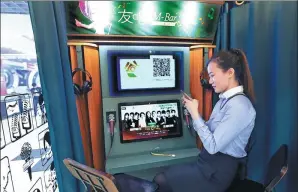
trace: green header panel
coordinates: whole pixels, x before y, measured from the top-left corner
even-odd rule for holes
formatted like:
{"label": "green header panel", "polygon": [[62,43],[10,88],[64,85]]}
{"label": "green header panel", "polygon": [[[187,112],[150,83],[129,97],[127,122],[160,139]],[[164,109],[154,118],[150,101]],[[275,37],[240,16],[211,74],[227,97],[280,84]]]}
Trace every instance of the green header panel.
{"label": "green header panel", "polygon": [[213,39],[216,29],[221,5],[203,3],[192,1],[77,1],[75,2],[71,1],[69,2],[65,2],[68,34],[88,34],[111,35],[147,36],[161,36],[185,38],[200,38]]}

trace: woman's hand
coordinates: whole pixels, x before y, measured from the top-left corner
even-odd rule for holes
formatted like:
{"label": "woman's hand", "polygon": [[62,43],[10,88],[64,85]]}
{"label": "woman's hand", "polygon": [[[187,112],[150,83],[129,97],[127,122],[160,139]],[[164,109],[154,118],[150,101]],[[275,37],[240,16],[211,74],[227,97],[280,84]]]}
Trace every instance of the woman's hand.
{"label": "woman's hand", "polygon": [[193,120],[195,120],[199,118],[199,114],[198,109],[199,104],[198,100],[187,97],[183,95],[182,100],[182,102],[192,117]]}

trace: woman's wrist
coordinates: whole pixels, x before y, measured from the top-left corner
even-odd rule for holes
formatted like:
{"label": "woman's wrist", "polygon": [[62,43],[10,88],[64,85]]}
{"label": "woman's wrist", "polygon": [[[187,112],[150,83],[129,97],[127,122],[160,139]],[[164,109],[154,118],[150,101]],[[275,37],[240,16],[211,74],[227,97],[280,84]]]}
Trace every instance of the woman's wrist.
{"label": "woman's wrist", "polygon": [[196,112],[191,113],[191,116],[193,120],[196,120],[200,118],[200,116],[198,112],[199,111],[194,111]]}

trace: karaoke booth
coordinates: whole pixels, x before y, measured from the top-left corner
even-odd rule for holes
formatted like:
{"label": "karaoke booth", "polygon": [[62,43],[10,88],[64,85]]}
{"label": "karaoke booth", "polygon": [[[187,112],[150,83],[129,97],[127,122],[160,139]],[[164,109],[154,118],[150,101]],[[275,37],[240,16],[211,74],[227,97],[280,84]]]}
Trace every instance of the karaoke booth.
{"label": "karaoke booth", "polygon": [[[138,2],[86,3],[87,11],[78,3],[66,3],[68,30],[68,44],[74,83],[82,86],[92,79],[92,90],[87,93],[87,97],[76,96],[76,101],[85,155],[88,164],[112,174],[117,173],[126,173],[151,180],[155,174],[166,166],[195,160],[200,150],[202,144],[191,128],[191,119],[181,104],[182,91],[199,100],[199,111],[207,121],[212,109],[212,90],[203,89],[201,81],[206,75],[203,70],[205,64],[215,49],[214,41],[222,2],[154,2]],[[90,30],[90,18],[99,25],[100,20],[95,18],[101,9],[112,9],[108,6],[117,7],[117,12],[113,11],[115,18],[103,28],[104,34],[100,33],[98,28]],[[83,78],[80,70],[86,70],[88,74]],[[145,12],[144,8],[151,10],[153,14]],[[147,21],[148,17],[152,17],[154,21]],[[179,18],[176,12],[180,12],[180,20]],[[110,125],[112,120],[115,125]]]}
{"label": "karaoke booth", "polygon": [[0,128],[1,176],[0,191],[27,192],[87,191],[81,181],[90,187],[111,192],[120,191],[117,185],[122,182],[134,185],[134,189],[123,187],[130,192],[142,192],[137,187],[156,187],[155,183],[151,182],[154,176],[170,166],[194,161],[202,150],[202,143],[192,128],[192,120],[180,101],[184,93],[199,101],[198,110],[205,121],[209,119],[213,106],[219,97],[210,89],[205,68],[207,62],[216,51],[231,48],[240,48],[246,53],[254,83],[257,101],[255,108],[257,112],[255,131],[256,141],[249,159],[247,178],[264,184],[260,187],[268,186],[270,190],[278,184],[277,191],[297,191],[297,107],[297,60],[296,56],[297,50],[297,2],[190,1],[87,1],[80,0],[63,2],[53,1],[44,2],[40,1],[1,1],[1,101]]}

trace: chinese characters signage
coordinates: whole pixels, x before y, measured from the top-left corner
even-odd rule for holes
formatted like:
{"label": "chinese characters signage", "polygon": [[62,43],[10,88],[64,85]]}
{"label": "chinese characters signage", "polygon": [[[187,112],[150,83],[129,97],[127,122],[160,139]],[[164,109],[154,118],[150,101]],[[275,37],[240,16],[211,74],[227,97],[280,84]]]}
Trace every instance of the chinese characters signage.
{"label": "chinese characters signage", "polygon": [[147,36],[167,36],[176,37],[199,38],[213,38],[215,34],[219,15],[220,5],[202,3],[195,1],[110,1],[81,1],[77,2],[65,2],[68,28],[68,33],[71,34],[77,33],[84,34],[116,35]]}

